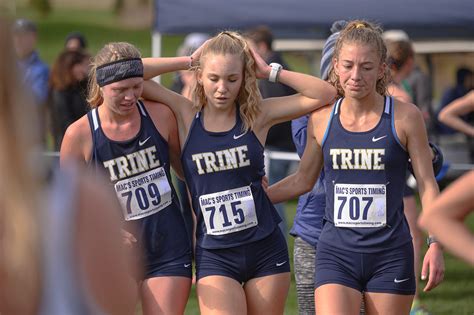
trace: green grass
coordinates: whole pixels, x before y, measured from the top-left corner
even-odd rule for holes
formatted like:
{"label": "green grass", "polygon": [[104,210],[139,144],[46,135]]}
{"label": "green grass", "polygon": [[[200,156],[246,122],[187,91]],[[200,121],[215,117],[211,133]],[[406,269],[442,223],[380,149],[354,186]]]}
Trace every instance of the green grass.
{"label": "green grass", "polygon": [[[100,11],[73,11],[61,10],[55,11],[48,17],[41,17],[26,9],[19,8],[16,14],[20,17],[27,17],[38,22],[40,35],[39,50],[42,57],[49,65],[62,50],[65,36],[72,31],[80,31],[88,38],[89,50],[93,55],[106,43],[112,41],[127,41],[137,46],[145,57],[151,55],[151,34],[149,29],[125,29],[120,27],[118,19],[112,12]],[[450,255],[446,255],[446,273],[444,282],[431,293],[421,293],[422,303],[434,314],[474,314],[474,269]],[[308,59],[301,54],[286,54],[285,57],[292,68],[299,71],[308,72],[309,66]],[[163,36],[163,56],[173,56],[178,46],[182,40],[182,36]],[[295,291],[294,278],[292,278],[292,283],[286,305],[285,314],[297,314],[296,295]],[[194,288],[185,313],[190,315],[199,313]],[[292,222],[295,211],[295,202],[290,202],[287,207],[288,221]],[[288,237],[290,255],[291,259],[293,255],[293,237]],[[162,82],[169,87],[171,81],[172,74],[164,77]],[[469,225],[474,231],[474,215],[467,220]]]}

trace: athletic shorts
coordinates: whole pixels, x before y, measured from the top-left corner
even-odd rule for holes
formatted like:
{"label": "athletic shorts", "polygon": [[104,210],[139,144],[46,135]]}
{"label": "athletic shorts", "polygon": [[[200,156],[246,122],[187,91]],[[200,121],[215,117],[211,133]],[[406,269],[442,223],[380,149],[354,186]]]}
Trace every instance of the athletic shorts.
{"label": "athletic shorts", "polygon": [[251,279],[281,273],[290,272],[290,264],[288,250],[285,238],[279,228],[275,228],[274,232],[262,240],[234,247],[221,249],[206,249],[196,245],[196,279],[198,280],[204,277],[214,275],[225,276],[234,279],[240,283],[244,283]]}
{"label": "athletic shorts", "polygon": [[414,195],[415,193],[414,189],[409,186],[406,184],[405,184],[403,197],[410,197]]}
{"label": "athletic shorts", "polygon": [[362,292],[368,292],[387,293],[405,295],[415,295],[416,284],[414,270],[414,258],[412,241],[411,241],[399,247],[375,253],[360,253],[347,251],[333,247],[321,242],[318,243],[316,254],[315,283],[316,288],[325,284],[338,284],[352,288]]}
{"label": "athletic shorts", "polygon": [[144,279],[156,277],[177,276],[192,278],[192,256],[191,252],[185,254],[170,261],[150,263],[146,266],[145,275]]}

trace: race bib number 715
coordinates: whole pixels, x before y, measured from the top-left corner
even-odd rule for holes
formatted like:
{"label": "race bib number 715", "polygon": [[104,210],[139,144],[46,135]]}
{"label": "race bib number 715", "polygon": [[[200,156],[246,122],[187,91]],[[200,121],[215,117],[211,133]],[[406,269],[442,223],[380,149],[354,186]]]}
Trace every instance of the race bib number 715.
{"label": "race bib number 715", "polygon": [[207,230],[207,234],[212,235],[220,235],[227,234],[247,229],[258,224],[252,192],[250,186],[247,186],[200,196],[199,201],[201,210]]}

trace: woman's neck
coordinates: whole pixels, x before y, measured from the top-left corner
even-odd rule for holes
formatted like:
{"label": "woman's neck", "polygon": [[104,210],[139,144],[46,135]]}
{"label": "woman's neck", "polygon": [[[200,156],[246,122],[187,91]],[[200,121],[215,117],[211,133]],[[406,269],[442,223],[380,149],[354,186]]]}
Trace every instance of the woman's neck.
{"label": "woman's neck", "polygon": [[344,98],[343,102],[343,106],[345,107],[344,111],[348,114],[356,116],[360,114],[364,114],[364,113],[372,111],[380,106],[383,102],[383,96],[379,95],[379,94],[375,92],[368,95],[363,98],[354,98],[348,97]]}
{"label": "woman's neck", "polygon": [[228,108],[222,109],[207,105],[202,109],[203,117],[203,122],[206,130],[214,132],[218,132],[227,131],[233,128],[236,122],[236,116],[237,106],[232,106]]}

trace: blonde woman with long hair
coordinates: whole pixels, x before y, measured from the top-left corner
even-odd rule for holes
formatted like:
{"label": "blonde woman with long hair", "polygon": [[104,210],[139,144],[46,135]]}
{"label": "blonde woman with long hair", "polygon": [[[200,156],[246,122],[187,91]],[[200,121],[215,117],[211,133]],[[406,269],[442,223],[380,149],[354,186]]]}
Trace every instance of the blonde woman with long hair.
{"label": "blonde woman with long hair", "polygon": [[[195,251],[197,292],[201,314],[282,314],[290,283],[290,265],[286,241],[277,225],[281,220],[265,193],[262,184],[264,169],[263,149],[269,128],[274,124],[295,118],[331,102],[335,96],[335,89],[327,83],[315,77],[282,69],[278,64],[267,65],[259,55],[252,51],[246,41],[238,33],[227,31],[219,34],[206,42],[190,57],[160,58],[149,58],[144,60],[146,78],[168,72],[194,67],[196,80],[192,102],[152,82],[145,83],[144,96],[165,103],[172,109],[177,119],[182,150],[182,163],[194,210],[197,218]],[[257,79],[267,79],[289,85],[300,93],[293,96],[273,98],[262,100],[257,85]]]}

